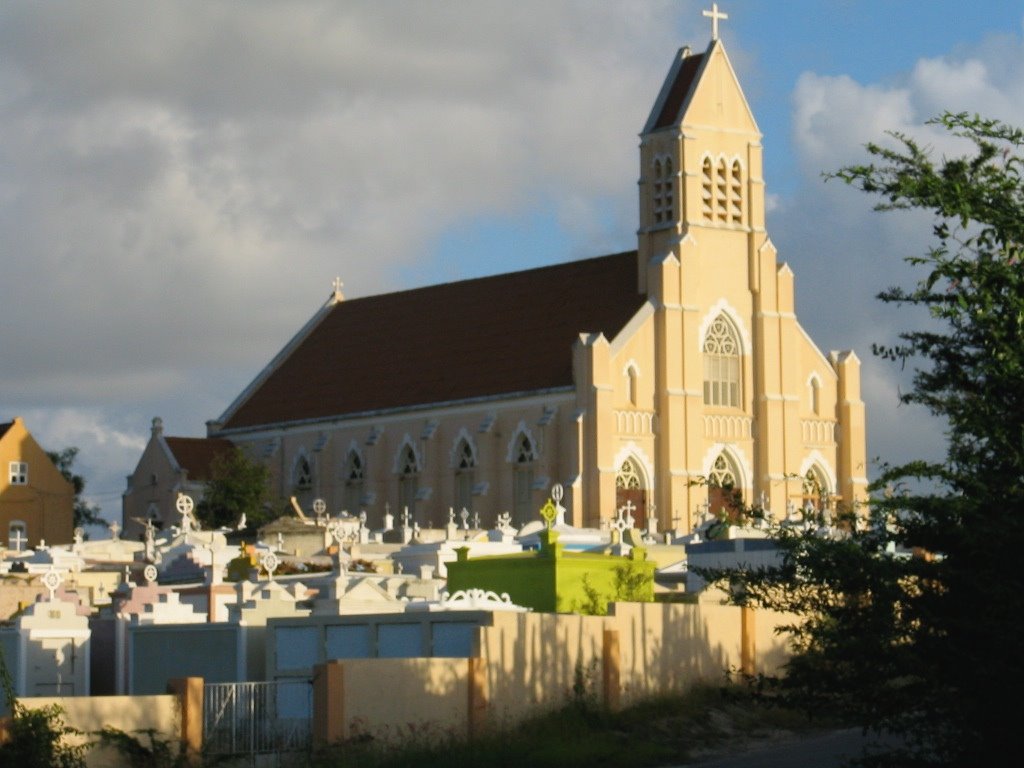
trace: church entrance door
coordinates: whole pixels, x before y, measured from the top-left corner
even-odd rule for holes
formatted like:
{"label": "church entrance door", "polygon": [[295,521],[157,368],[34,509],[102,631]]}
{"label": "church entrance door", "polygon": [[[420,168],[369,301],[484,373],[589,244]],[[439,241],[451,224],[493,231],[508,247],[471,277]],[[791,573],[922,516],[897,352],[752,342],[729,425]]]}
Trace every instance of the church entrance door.
{"label": "church entrance door", "polygon": [[616,502],[615,515],[626,506],[630,504],[630,512],[634,519],[635,528],[646,528],[646,492],[638,466],[633,459],[627,459],[622,465],[616,478]]}

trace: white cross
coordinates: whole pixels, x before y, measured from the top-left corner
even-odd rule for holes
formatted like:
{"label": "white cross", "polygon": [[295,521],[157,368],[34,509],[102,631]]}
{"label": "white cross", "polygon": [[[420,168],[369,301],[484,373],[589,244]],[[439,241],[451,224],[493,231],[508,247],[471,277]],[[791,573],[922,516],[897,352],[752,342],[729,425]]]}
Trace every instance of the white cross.
{"label": "white cross", "polygon": [[111,522],[108,527],[111,533],[114,540],[117,540],[119,537],[119,533],[122,527],[115,521]]}
{"label": "white cross", "polygon": [[713,2],[711,11],[705,10],[702,12],[703,16],[712,19],[712,40],[719,40],[719,35],[718,22],[729,18],[727,14],[719,12],[717,2]]}
{"label": "white cross", "polygon": [[342,293],[342,289],[344,284],[340,277],[336,277],[332,284],[333,290],[335,295],[340,297]]}

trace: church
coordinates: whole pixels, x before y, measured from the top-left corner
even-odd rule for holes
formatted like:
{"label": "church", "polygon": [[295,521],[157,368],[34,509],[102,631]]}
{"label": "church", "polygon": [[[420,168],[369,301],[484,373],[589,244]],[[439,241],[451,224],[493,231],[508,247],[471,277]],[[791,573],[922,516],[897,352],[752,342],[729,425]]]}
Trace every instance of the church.
{"label": "church", "polygon": [[597,527],[628,506],[637,524],[688,532],[701,513],[736,501],[771,508],[777,517],[791,504],[854,506],[866,498],[865,412],[860,393],[860,363],[854,351],[822,353],[800,325],[795,314],[794,277],[766,234],[761,135],[718,33],[716,7],[711,42],[702,53],[683,48],[674,59],[641,133],[637,250],[534,269],[346,301],[338,282],[324,305],[208,428],[210,438],[226,438],[271,467],[275,494],[296,497],[305,510],[321,497],[332,514],[366,512],[371,528],[406,509],[420,526],[440,526],[464,507],[488,528],[506,510],[517,526],[534,518],[555,484],[563,485],[566,523]]}

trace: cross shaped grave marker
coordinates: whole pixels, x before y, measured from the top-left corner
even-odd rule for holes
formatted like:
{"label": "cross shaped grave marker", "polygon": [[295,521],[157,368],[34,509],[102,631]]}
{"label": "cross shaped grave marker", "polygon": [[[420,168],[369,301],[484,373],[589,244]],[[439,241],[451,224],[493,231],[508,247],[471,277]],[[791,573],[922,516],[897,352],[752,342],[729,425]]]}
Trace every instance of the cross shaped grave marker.
{"label": "cross shaped grave marker", "polygon": [[459,515],[462,521],[462,526],[464,530],[468,530],[469,526],[468,525],[469,513],[467,509],[463,508]]}
{"label": "cross shaped grave marker", "polygon": [[272,552],[267,552],[261,553],[260,560],[260,566],[267,572],[269,581],[273,582],[274,578],[273,575],[280,563],[279,558]]}
{"label": "cross shaped grave marker", "polygon": [[121,530],[121,526],[114,519],[108,526],[112,536],[112,540],[119,540],[119,534]]}
{"label": "cross shaped grave marker", "polygon": [[149,585],[156,582],[158,574],[156,566],[151,563],[144,568],[143,573],[144,578]]}
{"label": "cross shaped grave marker", "polygon": [[318,523],[322,521],[327,508],[326,502],[320,498],[316,498],[313,503],[313,510],[316,516]]}
{"label": "cross shaped grave marker", "polygon": [[178,512],[181,516],[181,528],[183,533],[191,532],[195,521],[192,515],[194,508],[194,502],[192,498],[185,494],[179,493],[175,505]]}
{"label": "cross shaped grave marker", "polygon": [[64,581],[64,576],[61,572],[54,570],[52,564],[49,570],[43,575],[42,579],[43,585],[47,588],[50,593],[49,602],[55,601],[55,595],[57,590]]}

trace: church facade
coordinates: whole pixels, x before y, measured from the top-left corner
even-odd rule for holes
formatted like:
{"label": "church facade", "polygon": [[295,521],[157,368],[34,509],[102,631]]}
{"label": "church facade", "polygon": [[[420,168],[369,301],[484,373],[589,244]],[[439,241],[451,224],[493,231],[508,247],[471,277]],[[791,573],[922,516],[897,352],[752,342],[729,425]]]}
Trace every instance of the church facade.
{"label": "church facade", "polygon": [[269,465],[279,494],[296,497],[304,507],[323,497],[332,513],[366,511],[371,527],[407,508],[419,525],[441,525],[464,507],[489,527],[499,513],[509,511],[516,525],[533,518],[555,482],[564,485],[568,523],[597,526],[628,504],[639,525],[654,517],[661,529],[689,530],[703,508],[717,509],[739,495],[746,504],[769,505],[777,516],[790,504],[856,504],[866,497],[865,419],[858,358],[852,351],[822,353],[796,320],[793,272],[779,259],[765,228],[761,136],[720,39],[713,39],[704,53],[678,52],[641,134],[638,250],[548,267],[347,301],[337,287],[326,303],[217,420],[207,423],[210,437],[227,438]]}

